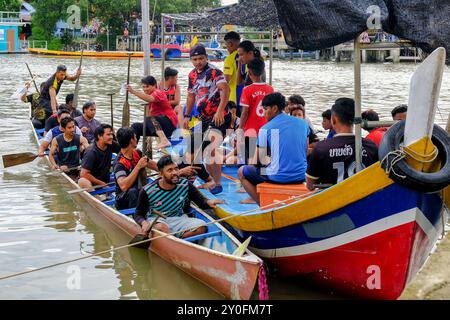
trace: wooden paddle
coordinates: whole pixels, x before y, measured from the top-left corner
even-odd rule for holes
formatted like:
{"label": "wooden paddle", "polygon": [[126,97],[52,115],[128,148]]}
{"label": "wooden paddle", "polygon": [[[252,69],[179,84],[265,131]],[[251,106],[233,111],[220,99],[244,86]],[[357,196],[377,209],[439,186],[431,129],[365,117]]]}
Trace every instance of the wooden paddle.
{"label": "wooden paddle", "polygon": [[[78,105],[79,87],[79,82],[81,75],[80,76],[77,80],[75,86],[74,96],[73,101],[73,108],[76,109]],[[83,58],[83,53],[84,51],[82,49],[81,53],[79,66],[79,70],[81,70]]]}
{"label": "wooden paddle", "polygon": [[111,125],[113,128],[114,130],[114,123],[113,108],[113,97],[114,93],[110,93],[108,94],[110,97],[110,101],[111,117]]}
{"label": "wooden paddle", "polygon": [[[144,110],[143,129],[143,156],[148,156],[148,160],[152,158],[152,155],[148,155],[148,150],[147,139],[146,128],[147,112],[147,108],[148,107],[144,106]],[[142,187],[146,185],[147,183],[147,175],[146,168],[144,168],[140,170],[139,177]]]}
{"label": "wooden paddle", "polygon": [[146,233],[147,234],[139,234],[134,237],[129,243],[129,245],[132,245],[138,243],[135,247],[144,249],[148,249],[149,245],[150,245],[150,241],[144,243],[140,243],[149,239],[149,235],[152,230],[154,226],[158,221],[159,218],[168,218],[164,214],[156,210],[152,210],[152,213],[159,215],[153,221],[149,229]]}
{"label": "wooden paddle", "polygon": [[40,94],[40,92],[36,83],[34,79],[35,79],[35,75],[34,77],[28,64],[29,63],[25,63],[29,72],[30,75],[34,84],[36,91],[36,92]]}
{"label": "wooden paddle", "polygon": [[21,153],[5,155],[2,155],[3,168],[6,168],[23,164],[31,162],[36,159],[40,155],[31,152],[27,152],[25,153]]}
{"label": "wooden paddle", "polygon": [[82,193],[80,192],[95,190],[103,188],[107,186],[111,186],[115,184],[115,181],[114,181],[104,185],[99,185],[88,188],[82,188],[68,191],[68,192],[66,193],[71,194]]}
{"label": "wooden paddle", "polygon": [[[130,125],[130,112],[129,97],[129,93],[127,89],[126,94],[126,96],[125,101],[123,106],[122,119],[122,127],[129,127]],[[130,83],[130,77],[131,57],[131,53],[129,53],[128,56],[128,62],[127,81],[127,85],[131,84]]]}

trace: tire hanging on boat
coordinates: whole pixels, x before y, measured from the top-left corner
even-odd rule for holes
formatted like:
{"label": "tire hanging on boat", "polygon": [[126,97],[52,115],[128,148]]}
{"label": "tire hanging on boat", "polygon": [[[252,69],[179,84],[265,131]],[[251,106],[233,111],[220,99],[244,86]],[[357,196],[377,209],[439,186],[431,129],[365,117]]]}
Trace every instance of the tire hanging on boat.
{"label": "tire hanging on boat", "polygon": [[389,177],[396,182],[408,188],[422,192],[436,192],[441,190],[450,184],[450,136],[445,130],[438,126],[434,125],[432,137],[432,141],[438,151],[438,157],[441,162],[441,168],[438,172],[427,173],[416,170],[409,166],[405,158],[397,161],[399,155],[393,152],[401,149],[404,138],[405,121],[401,121],[392,126],[386,133],[379,147],[379,157],[382,161],[381,164],[383,169],[390,168],[389,173]]}

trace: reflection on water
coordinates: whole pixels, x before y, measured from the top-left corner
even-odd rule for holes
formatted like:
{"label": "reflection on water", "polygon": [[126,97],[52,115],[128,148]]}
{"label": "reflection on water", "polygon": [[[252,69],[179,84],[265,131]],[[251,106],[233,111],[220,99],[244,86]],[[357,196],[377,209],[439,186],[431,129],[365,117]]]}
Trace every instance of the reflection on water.
{"label": "reflection on water", "polygon": [[[129,242],[127,238],[118,230],[107,222],[97,217],[90,207],[78,204],[65,191],[64,180],[55,173],[49,172],[44,160],[38,159],[31,163],[0,171],[0,268],[0,276],[31,269],[108,249]],[[139,249],[127,249],[80,261],[71,265],[57,267],[12,279],[0,281],[0,299],[217,299],[221,297],[199,282],[157,257]],[[25,55],[0,56],[0,154],[36,151],[36,147],[28,120],[28,105],[9,100],[9,95],[29,77],[24,63],[28,62],[33,72],[39,74],[38,85],[52,74],[58,64],[66,64],[70,74],[78,67],[78,59],[45,58]],[[319,129],[322,111],[330,107],[336,98],[353,95],[353,70],[351,64],[344,64],[290,61],[274,61],[274,87],[286,95],[301,94],[307,102],[307,114]],[[394,106],[408,101],[409,80],[415,68],[415,64],[365,64],[363,68],[363,109],[372,108],[379,112],[382,119],[390,119],[390,111]],[[121,84],[126,80],[127,60],[98,60],[86,58],[83,63],[83,75],[80,82],[80,104],[89,98],[97,102],[97,117],[104,122],[110,122],[110,102],[108,93],[114,92],[114,120],[116,124],[121,123],[121,112],[124,96],[118,95]],[[334,298],[333,294],[310,288],[307,284],[297,281],[268,278],[270,295],[274,299]],[[450,109],[450,73],[447,68],[444,78],[437,123],[445,125]],[[186,61],[170,64],[180,71],[179,77],[184,101],[190,63]],[[142,72],[142,60],[132,60],[131,82],[138,87]],[[131,97],[131,121],[139,121],[143,115],[143,109],[138,99]],[[72,268],[79,270],[81,277],[80,289],[75,289],[68,285]],[[63,86],[59,96],[60,103],[74,89],[74,84],[67,82]],[[160,78],[161,71],[158,61],[151,64],[153,74]]]}

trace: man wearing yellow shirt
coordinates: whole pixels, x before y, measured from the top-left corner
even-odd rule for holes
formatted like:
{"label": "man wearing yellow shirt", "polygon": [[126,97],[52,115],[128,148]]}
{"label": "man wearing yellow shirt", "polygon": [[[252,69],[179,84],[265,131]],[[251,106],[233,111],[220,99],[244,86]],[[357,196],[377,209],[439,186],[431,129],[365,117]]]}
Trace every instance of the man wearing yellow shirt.
{"label": "man wearing yellow shirt", "polygon": [[239,100],[237,96],[238,96],[237,80],[237,65],[238,57],[237,50],[240,43],[240,36],[237,32],[231,31],[226,34],[224,38],[226,45],[227,50],[229,53],[228,57],[224,60],[224,74],[230,88],[230,96],[229,100],[234,102],[234,103],[238,104]]}

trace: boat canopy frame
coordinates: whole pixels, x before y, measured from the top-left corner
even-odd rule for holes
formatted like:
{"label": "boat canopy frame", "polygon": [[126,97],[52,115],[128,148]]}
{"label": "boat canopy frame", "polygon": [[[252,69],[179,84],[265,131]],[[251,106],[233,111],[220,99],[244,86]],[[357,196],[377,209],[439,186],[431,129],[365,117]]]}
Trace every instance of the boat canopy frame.
{"label": "boat canopy frame", "polygon": [[[181,35],[185,36],[190,35],[212,35],[223,36],[227,33],[221,32],[195,32],[191,31],[171,32],[166,32],[164,27],[164,19],[173,19],[172,15],[162,14],[161,17],[161,48],[165,48],[166,43],[165,40],[165,36],[177,36]],[[269,85],[272,85],[273,79],[273,47],[274,43],[273,40],[274,32],[274,28],[269,31],[247,31],[239,32],[240,35],[269,35],[270,39],[269,48]],[[163,53],[161,56],[161,79],[164,79],[165,61],[165,56]]]}

